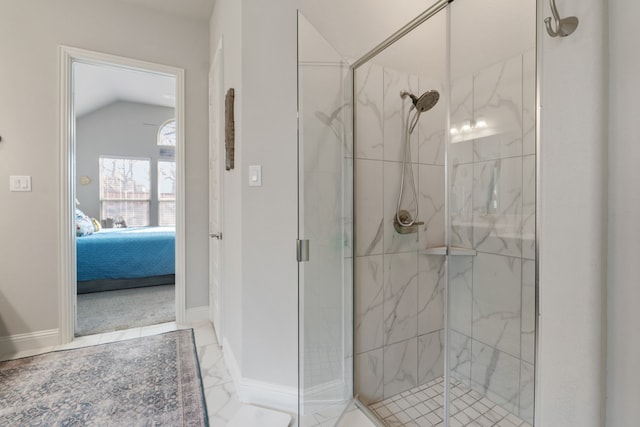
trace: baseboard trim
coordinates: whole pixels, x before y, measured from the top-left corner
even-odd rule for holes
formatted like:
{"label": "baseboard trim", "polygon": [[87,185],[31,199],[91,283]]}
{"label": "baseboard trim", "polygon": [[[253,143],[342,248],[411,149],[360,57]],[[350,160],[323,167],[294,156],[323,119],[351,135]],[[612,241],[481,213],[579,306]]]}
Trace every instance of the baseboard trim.
{"label": "baseboard trim", "polygon": [[226,338],[227,337],[223,337],[222,346],[223,355],[225,363],[234,382],[237,386],[241,380],[241,374],[240,367]]}
{"label": "baseboard trim", "polygon": [[270,383],[254,380],[242,377],[240,367],[225,337],[223,340],[223,355],[228,369],[234,382],[239,401],[243,403],[257,405],[278,410],[292,414],[297,414],[298,408],[298,391],[296,387],[291,387]]}
{"label": "baseboard trim", "polygon": [[11,335],[11,336],[0,337],[0,355],[4,356],[14,354],[23,351],[34,350],[54,346],[60,344],[60,329],[52,329],[50,330],[45,330],[28,333]]}
{"label": "baseboard trim", "polygon": [[209,320],[209,305],[205,306],[191,308],[187,308],[185,315],[185,323],[189,324],[202,322]]}

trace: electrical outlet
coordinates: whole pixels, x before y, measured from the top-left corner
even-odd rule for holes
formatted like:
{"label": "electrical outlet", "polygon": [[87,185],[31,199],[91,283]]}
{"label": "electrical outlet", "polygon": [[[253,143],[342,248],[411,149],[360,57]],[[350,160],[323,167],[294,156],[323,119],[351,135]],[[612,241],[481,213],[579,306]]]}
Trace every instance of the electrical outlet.
{"label": "electrical outlet", "polygon": [[15,192],[31,192],[31,176],[10,176],[10,191]]}

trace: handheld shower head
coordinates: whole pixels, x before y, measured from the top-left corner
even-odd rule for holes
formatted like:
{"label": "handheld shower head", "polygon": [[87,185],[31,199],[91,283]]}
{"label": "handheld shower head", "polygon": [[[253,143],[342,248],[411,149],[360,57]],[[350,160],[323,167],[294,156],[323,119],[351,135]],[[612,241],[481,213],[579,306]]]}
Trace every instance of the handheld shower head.
{"label": "handheld shower head", "polygon": [[406,91],[401,91],[401,97],[405,98],[407,96],[411,98],[414,107],[421,113],[429,110],[434,107],[437,103],[439,99],[439,95],[438,91],[434,90],[429,90],[418,97]]}

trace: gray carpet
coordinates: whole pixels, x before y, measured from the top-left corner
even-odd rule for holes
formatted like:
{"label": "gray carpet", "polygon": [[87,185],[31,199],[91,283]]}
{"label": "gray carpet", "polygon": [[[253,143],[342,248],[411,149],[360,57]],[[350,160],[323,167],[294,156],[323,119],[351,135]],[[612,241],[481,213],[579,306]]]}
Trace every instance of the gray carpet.
{"label": "gray carpet", "polygon": [[128,289],[77,295],[77,317],[76,336],[81,336],[175,321],[175,285],[162,285],[142,288]]}
{"label": "gray carpet", "polygon": [[0,363],[0,425],[5,426],[208,426],[208,419],[192,328],[157,335],[71,350],[59,351]]}

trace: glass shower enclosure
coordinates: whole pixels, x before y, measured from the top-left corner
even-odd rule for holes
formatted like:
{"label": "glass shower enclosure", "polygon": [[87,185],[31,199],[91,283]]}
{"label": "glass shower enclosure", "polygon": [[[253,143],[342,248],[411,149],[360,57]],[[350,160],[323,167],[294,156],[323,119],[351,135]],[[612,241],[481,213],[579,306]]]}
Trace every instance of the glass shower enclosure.
{"label": "glass shower enclosure", "polygon": [[299,138],[298,150],[299,188],[299,232],[298,249],[299,271],[299,426],[316,426],[328,420],[336,420],[350,403],[353,395],[352,314],[353,310],[352,251],[353,186],[352,181],[352,127],[353,117],[351,98],[352,91],[350,66],[300,13],[298,19],[298,116]]}
{"label": "glass shower enclosure", "polygon": [[347,63],[303,17],[299,16],[299,106],[300,256],[306,261],[300,262],[300,425],[341,425],[339,417],[353,400],[377,426],[533,426],[536,318],[536,0],[440,1],[361,59]]}

